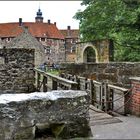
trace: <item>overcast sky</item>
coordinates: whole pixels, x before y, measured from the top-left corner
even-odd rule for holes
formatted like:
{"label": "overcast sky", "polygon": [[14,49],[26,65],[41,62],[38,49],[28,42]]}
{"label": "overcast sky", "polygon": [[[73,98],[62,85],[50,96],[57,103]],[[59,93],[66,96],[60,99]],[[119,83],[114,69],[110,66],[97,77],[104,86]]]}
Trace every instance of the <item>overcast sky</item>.
{"label": "overcast sky", "polygon": [[59,29],[64,29],[68,27],[66,26],[71,26],[72,29],[76,29],[79,28],[79,21],[72,18],[79,9],[84,9],[84,7],[80,5],[81,1],[0,1],[0,23],[14,22],[18,22],[19,18],[22,18],[23,22],[34,22],[35,20],[36,13],[38,10],[40,4],[40,8],[43,14],[44,20],[44,22],[47,22],[49,18],[50,19],[52,23],[56,22]]}

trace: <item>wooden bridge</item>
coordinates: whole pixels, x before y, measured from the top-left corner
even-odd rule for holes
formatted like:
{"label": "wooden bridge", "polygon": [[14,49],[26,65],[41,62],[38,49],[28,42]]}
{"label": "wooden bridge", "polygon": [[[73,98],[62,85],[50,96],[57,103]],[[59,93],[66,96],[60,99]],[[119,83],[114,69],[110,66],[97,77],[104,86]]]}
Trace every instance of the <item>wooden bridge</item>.
{"label": "wooden bridge", "polygon": [[[113,98],[114,92],[115,90],[119,90],[123,93],[126,93],[128,90],[124,88],[122,88],[115,86],[103,83],[93,80],[87,79],[83,77],[79,77],[73,76],[69,74],[61,74],[62,77],[56,76],[52,74],[44,72],[44,71],[38,69],[34,69],[35,73],[35,86],[38,91],[41,91],[46,92],[52,90],[61,90],[59,89],[68,90],[85,90],[89,93],[91,100],[91,104],[89,109],[90,119],[90,126],[96,125],[100,125],[112,123],[116,123],[121,122],[119,119],[115,118],[108,114],[107,115],[107,111],[111,110],[113,111],[114,104],[113,103]],[[98,92],[99,94],[96,93]]]}
{"label": "wooden bridge", "polygon": [[97,108],[102,110],[106,112],[111,111],[116,111],[116,112],[124,114],[127,113],[127,96],[129,92],[129,90],[128,89],[116,86],[106,83],[93,80],[78,76],[67,74],[62,73],[60,76],[56,76],[52,74],[44,72],[44,71],[38,69],[34,69],[35,73],[35,86],[37,91],[41,91],[46,92],[52,90],[61,90],[59,89],[66,90],[82,90],[87,91],[87,92],[90,96],[92,106],[93,105]]}

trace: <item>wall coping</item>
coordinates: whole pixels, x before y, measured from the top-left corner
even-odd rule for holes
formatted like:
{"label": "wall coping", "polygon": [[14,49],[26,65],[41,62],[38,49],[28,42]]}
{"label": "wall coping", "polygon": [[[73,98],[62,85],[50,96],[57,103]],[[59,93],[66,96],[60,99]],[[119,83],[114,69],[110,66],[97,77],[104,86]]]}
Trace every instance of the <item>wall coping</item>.
{"label": "wall coping", "polygon": [[[88,64],[86,65],[97,64],[132,64],[130,65],[135,64],[140,64],[140,62],[95,62],[81,63],[75,63],[77,62],[73,63],[74,62],[68,64],[70,64],[79,65]],[[61,63],[63,64],[67,64],[68,63]]]}
{"label": "wall coping", "polygon": [[45,92],[34,92],[26,94],[27,93],[15,94],[1,94],[0,97],[0,104],[6,104],[12,102],[20,102],[28,100],[36,100],[40,99],[44,100],[42,99],[49,100],[56,100],[60,98],[75,98],[83,96],[87,96],[87,93],[85,91],[77,90],[53,90],[55,91]]}
{"label": "wall coping", "polygon": [[128,79],[136,81],[140,81],[140,77],[131,77]]}

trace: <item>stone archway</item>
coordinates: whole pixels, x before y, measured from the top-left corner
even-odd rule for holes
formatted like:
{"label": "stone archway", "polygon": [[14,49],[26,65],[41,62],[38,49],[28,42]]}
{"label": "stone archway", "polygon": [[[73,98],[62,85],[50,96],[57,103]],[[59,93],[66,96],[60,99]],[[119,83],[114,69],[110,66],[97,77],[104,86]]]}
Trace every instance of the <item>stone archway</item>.
{"label": "stone archway", "polygon": [[96,53],[94,48],[90,46],[89,46],[85,48],[83,54],[83,62],[87,62],[85,63],[90,62],[96,62]]}
{"label": "stone archway", "polygon": [[84,63],[91,62],[98,62],[98,52],[96,48],[96,47],[91,44],[87,44],[87,46],[86,44],[82,50],[82,54],[81,52],[82,56],[82,62],[86,62]]}
{"label": "stone archway", "polygon": [[79,63],[95,62],[97,63],[100,62],[109,62],[111,54],[112,55],[113,55],[110,50],[111,50],[110,45],[110,41],[108,40],[98,40],[100,41],[84,42],[80,42],[76,43],[76,59],[75,59],[76,61],[74,62]]}

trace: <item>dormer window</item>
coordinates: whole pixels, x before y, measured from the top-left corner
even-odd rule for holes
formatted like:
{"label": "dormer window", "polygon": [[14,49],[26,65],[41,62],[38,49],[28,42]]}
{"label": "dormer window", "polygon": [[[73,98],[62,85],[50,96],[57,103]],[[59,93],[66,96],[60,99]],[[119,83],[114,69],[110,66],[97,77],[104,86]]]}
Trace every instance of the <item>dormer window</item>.
{"label": "dormer window", "polygon": [[9,42],[11,41],[11,38],[6,38],[6,41]]}
{"label": "dormer window", "polygon": [[45,42],[45,38],[41,38],[41,41],[44,42]]}

